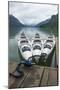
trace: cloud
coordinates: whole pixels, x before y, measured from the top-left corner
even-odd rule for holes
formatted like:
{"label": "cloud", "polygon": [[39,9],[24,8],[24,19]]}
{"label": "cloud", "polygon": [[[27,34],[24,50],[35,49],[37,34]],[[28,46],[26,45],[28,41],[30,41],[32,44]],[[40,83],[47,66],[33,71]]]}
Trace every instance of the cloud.
{"label": "cloud", "polygon": [[53,15],[58,13],[58,5],[46,4],[40,4],[26,3],[13,2],[9,2],[9,14],[11,14],[18,18],[20,22],[22,22],[24,24],[30,25],[34,25],[49,18]]}

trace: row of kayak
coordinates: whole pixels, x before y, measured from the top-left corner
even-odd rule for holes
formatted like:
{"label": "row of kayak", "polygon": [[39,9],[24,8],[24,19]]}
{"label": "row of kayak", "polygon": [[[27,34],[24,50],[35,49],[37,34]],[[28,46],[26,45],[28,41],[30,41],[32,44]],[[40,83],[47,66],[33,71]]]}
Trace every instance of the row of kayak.
{"label": "row of kayak", "polygon": [[31,42],[28,37],[27,38],[25,34],[23,31],[20,35],[19,39],[18,40],[18,47],[22,56],[25,61],[26,64],[31,65],[32,62],[32,58],[38,63],[41,57],[42,57],[42,58],[46,63],[46,59],[47,59],[49,55],[52,51],[55,45],[55,38],[52,34],[52,36],[48,36],[48,38],[46,39],[41,39],[40,35],[38,34],[40,33],[36,33],[34,38],[33,38]]}

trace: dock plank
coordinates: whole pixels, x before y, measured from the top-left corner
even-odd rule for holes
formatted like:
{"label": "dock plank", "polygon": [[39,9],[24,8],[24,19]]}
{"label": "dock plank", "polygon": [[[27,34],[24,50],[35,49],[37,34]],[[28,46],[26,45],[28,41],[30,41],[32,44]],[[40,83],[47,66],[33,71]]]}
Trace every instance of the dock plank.
{"label": "dock plank", "polygon": [[59,62],[59,38],[56,38],[56,65],[58,68]]}
{"label": "dock plank", "polygon": [[24,88],[29,87],[38,87],[39,85],[39,84],[42,74],[44,67],[39,68],[41,67],[37,68],[39,69],[35,68],[37,69],[34,68],[30,71],[28,75],[22,84],[21,87],[26,87]]}
{"label": "dock plank", "polygon": [[10,62],[8,66],[8,71],[9,73],[13,73],[15,70],[18,64],[17,62]]}
{"label": "dock plank", "polygon": [[[46,86],[50,86],[55,85],[53,86],[57,85],[58,81],[57,77],[58,77],[57,71],[59,70],[56,68],[48,67],[44,66],[46,67],[43,66],[33,65],[30,67],[26,67],[28,66],[21,65],[20,67],[20,71],[21,69],[24,73],[24,76],[20,78],[14,78],[14,77],[9,75],[9,86],[10,90],[12,88],[21,88],[34,87]],[[18,64],[16,62],[12,62],[10,63],[9,64],[9,73],[14,73],[15,70]]]}
{"label": "dock plank", "polygon": [[9,89],[11,86],[15,81],[15,78],[13,76],[9,76],[8,85]]}
{"label": "dock plank", "polygon": [[46,68],[45,66],[43,75],[40,86],[47,86],[48,76],[49,70],[47,66]]}
{"label": "dock plank", "polygon": [[24,73],[24,76],[20,78],[15,78],[14,83],[9,87],[12,88],[19,88],[22,83],[26,77],[28,73]]}
{"label": "dock plank", "polygon": [[[9,77],[9,88],[17,88],[20,87],[21,84],[27,76],[27,74],[32,71],[33,66],[32,67],[24,67],[24,65],[20,66],[20,70],[22,70],[24,72],[24,76],[22,78],[19,78],[17,79],[11,76]],[[9,70],[9,73],[11,73],[14,74],[14,71],[15,71],[17,65],[18,65],[17,63],[10,63],[10,66],[11,68],[10,69],[12,69],[12,70]],[[34,66],[34,68],[39,68],[39,66]],[[13,68],[13,69],[12,68]]]}
{"label": "dock plank", "polygon": [[[25,78],[28,72],[28,70],[26,69],[23,66],[20,67],[20,70],[22,70],[24,72],[24,76],[20,78],[16,78],[12,76],[9,77],[9,81],[10,83],[9,84],[11,84],[9,85],[9,88],[18,88],[20,83],[20,85]],[[15,68],[13,69],[14,71],[12,71],[10,70],[9,73],[11,73],[14,74],[14,72],[18,64],[17,63],[14,64],[14,63],[11,64],[11,67]],[[16,64],[16,66],[15,65]],[[15,66],[15,67],[14,66]],[[11,68],[10,68],[11,69]],[[25,72],[24,72],[25,71]]]}
{"label": "dock plank", "polygon": [[50,86],[54,86],[58,85],[57,73],[57,69],[54,69],[50,68],[49,70],[49,74],[48,78],[49,76],[48,80],[48,84],[46,85]]}
{"label": "dock plank", "polygon": [[10,76],[10,72],[11,73],[13,74],[16,68],[18,63],[16,62],[9,62],[8,67],[8,77],[9,75],[8,85],[9,89],[14,82],[15,82],[15,78],[12,76]]}

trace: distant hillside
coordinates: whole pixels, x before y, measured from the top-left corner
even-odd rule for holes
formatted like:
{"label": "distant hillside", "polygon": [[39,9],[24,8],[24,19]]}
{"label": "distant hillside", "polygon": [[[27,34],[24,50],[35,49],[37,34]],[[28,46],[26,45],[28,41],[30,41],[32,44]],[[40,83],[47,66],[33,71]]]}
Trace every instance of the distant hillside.
{"label": "distant hillside", "polygon": [[36,25],[37,26],[39,27],[48,23],[50,19],[48,19],[46,20],[41,22]]}
{"label": "distant hillside", "polygon": [[57,15],[53,15],[50,20],[48,24],[49,25],[52,27],[54,27],[58,28],[58,13]]}
{"label": "distant hillside", "polygon": [[37,25],[37,26],[42,27],[54,27],[54,25],[57,29],[58,25],[58,14],[56,15],[54,15],[50,18],[52,19],[48,19],[38,24]]}
{"label": "distant hillside", "polygon": [[21,24],[21,23],[17,18],[12,15],[9,15],[9,37],[11,37],[12,35],[12,37],[16,35],[20,30],[23,26],[23,24]]}
{"label": "distant hillside", "polygon": [[36,25],[38,26],[38,27],[47,29],[48,32],[50,30],[53,34],[54,32],[54,35],[58,36],[58,14],[56,15],[51,16],[51,18],[44,21]]}
{"label": "distant hillside", "polygon": [[16,16],[11,15],[9,15],[9,27],[20,27],[24,25],[15,17]]}

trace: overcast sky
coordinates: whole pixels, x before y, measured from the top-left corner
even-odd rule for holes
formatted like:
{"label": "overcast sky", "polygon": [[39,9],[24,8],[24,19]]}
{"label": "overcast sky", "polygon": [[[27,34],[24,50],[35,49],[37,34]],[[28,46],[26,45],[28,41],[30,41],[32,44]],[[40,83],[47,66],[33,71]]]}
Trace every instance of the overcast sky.
{"label": "overcast sky", "polygon": [[30,25],[34,25],[49,18],[53,15],[57,14],[58,12],[58,6],[56,5],[44,4],[40,4],[26,3],[13,2],[9,2],[9,14],[13,15],[18,18],[19,21],[24,24]]}

